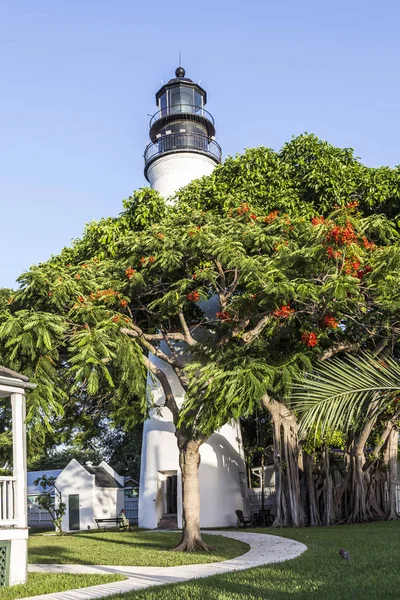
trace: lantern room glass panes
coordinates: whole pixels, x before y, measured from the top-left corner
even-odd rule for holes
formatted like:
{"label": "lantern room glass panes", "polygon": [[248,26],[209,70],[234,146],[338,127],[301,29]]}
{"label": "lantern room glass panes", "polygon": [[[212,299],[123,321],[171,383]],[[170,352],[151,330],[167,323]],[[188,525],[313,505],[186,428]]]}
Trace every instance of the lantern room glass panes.
{"label": "lantern room glass panes", "polygon": [[191,113],[194,114],[201,112],[204,104],[204,95],[190,86],[177,85],[168,89],[159,97],[159,108],[162,116],[169,114]]}
{"label": "lantern room glass panes", "polygon": [[194,93],[195,105],[195,112],[197,113],[201,113],[204,103],[204,96],[197,91],[195,89]]}
{"label": "lantern room glass panes", "polygon": [[167,112],[167,92],[165,92],[160,96],[159,101],[159,108],[161,112],[161,116],[166,116]]}

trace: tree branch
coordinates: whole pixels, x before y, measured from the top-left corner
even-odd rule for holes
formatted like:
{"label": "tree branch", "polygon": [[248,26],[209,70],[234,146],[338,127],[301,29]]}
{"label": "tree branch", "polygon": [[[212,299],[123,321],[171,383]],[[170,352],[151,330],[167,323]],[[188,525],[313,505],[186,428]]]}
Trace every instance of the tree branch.
{"label": "tree branch", "polygon": [[184,339],[187,343],[188,345],[192,347],[192,346],[196,345],[196,341],[192,336],[186,321],[183,311],[179,310],[178,314],[180,321],[184,334]]}
{"label": "tree branch", "polygon": [[[153,345],[147,340],[145,335],[138,327],[133,325],[133,329],[123,328],[122,327],[121,332],[138,340],[140,344],[155,356],[159,358],[169,364],[174,368],[181,369],[184,365],[179,360],[172,358],[166,354],[161,350]],[[161,339],[165,339],[162,336]]]}
{"label": "tree branch", "polygon": [[253,329],[247,332],[242,336],[242,340],[247,344],[251,343],[255,339],[259,336],[262,331],[271,319],[272,318],[270,314],[266,314],[260,319]]}
{"label": "tree branch", "polygon": [[226,298],[228,301],[231,296],[232,296],[236,289],[238,284],[238,270],[236,267],[234,270],[234,278],[232,283],[229,287],[229,289],[227,293],[226,294]]}
{"label": "tree branch", "polygon": [[143,356],[144,362],[148,369],[158,380],[162,386],[165,397],[165,405],[171,412],[173,416],[173,420],[175,425],[177,425],[179,418],[179,409],[176,402],[171,386],[165,373],[153,363],[150,360],[147,356]]}
{"label": "tree branch", "polygon": [[371,453],[371,457],[367,460],[363,467],[363,471],[367,472],[377,459],[380,451],[386,442],[392,430],[396,425],[396,423],[399,417],[399,413],[396,413],[386,424],[385,428],[376,445]]}
{"label": "tree branch", "polygon": [[350,352],[354,350],[358,349],[359,345],[357,343],[345,342],[334,344],[324,352],[320,358],[321,361],[327,360],[338,353],[342,351],[346,351]]}
{"label": "tree branch", "polygon": [[186,341],[185,337],[182,333],[176,332],[174,333],[169,333],[151,334],[143,333],[143,336],[146,340],[151,341],[161,341],[165,340],[180,341]]}

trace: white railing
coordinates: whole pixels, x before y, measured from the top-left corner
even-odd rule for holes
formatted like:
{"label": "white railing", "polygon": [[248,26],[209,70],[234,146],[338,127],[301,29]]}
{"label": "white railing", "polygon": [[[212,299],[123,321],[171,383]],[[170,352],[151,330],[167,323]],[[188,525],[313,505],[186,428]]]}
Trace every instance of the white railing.
{"label": "white railing", "polygon": [[17,523],[16,508],[16,486],[17,478],[12,476],[0,476],[0,526],[13,525]]}

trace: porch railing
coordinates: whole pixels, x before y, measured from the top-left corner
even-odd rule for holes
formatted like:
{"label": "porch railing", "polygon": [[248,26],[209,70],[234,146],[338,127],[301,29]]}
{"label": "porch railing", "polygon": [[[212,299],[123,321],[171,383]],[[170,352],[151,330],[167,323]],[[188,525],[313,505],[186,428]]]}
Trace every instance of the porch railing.
{"label": "porch railing", "polygon": [[16,496],[17,478],[12,476],[0,476],[0,526],[4,526],[17,524],[16,505]]}

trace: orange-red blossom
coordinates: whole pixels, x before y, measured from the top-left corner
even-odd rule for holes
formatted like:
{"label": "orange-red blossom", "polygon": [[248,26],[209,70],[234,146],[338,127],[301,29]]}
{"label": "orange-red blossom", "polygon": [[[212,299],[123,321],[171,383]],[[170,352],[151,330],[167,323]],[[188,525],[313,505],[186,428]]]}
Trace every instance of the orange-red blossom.
{"label": "orange-red blossom", "polygon": [[301,340],[303,344],[309,347],[313,347],[317,345],[318,343],[318,339],[316,333],[312,332],[304,332],[302,335]]}
{"label": "orange-red blossom", "polygon": [[223,321],[226,321],[231,320],[231,317],[228,312],[224,311],[220,312],[217,312],[216,315],[217,318]]}
{"label": "orange-red blossom", "polygon": [[338,321],[332,316],[331,315],[327,315],[326,317],[325,315],[323,322],[325,326],[334,329],[336,329],[339,325]]}
{"label": "orange-red blossom", "polygon": [[272,211],[264,218],[264,222],[269,223],[270,223],[275,220],[278,216],[279,212],[278,210],[274,210],[276,211]]}
{"label": "orange-red blossom", "polygon": [[200,296],[199,292],[195,291],[194,291],[187,294],[187,299],[192,302],[196,302],[199,300]]}
{"label": "orange-red blossom", "polygon": [[283,305],[279,308],[273,311],[273,316],[279,318],[287,318],[293,314],[295,312],[293,308],[291,308],[289,304],[287,305]]}

